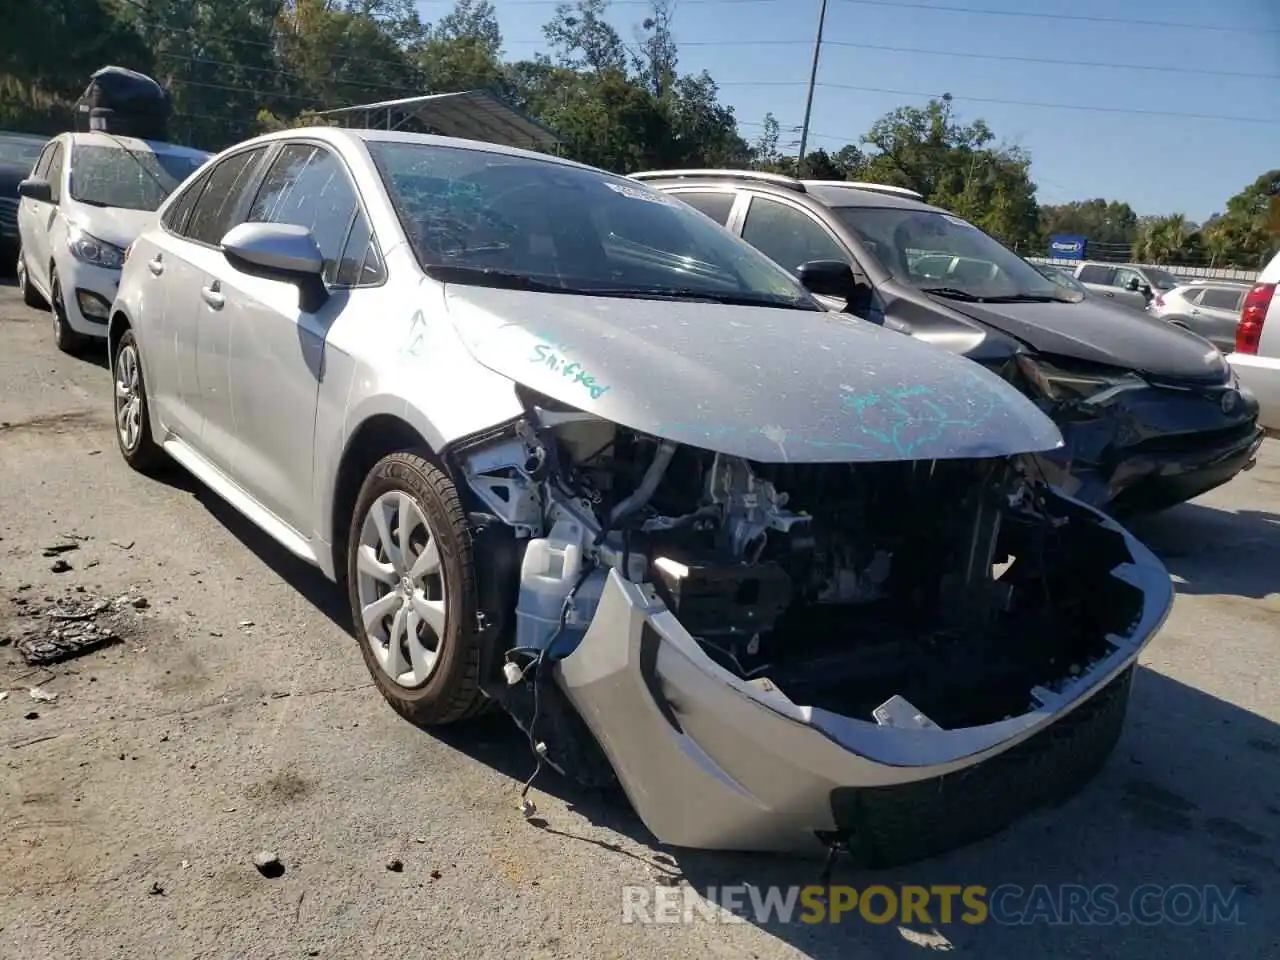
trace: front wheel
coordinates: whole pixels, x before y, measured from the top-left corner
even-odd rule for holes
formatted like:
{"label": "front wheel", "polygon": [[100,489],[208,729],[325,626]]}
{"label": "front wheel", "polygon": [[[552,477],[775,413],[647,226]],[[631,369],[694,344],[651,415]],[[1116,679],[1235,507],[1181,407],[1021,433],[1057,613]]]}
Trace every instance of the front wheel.
{"label": "front wheel", "polygon": [[478,713],[488,703],[480,687],[481,638],[477,628],[477,606],[470,532],[457,492],[449,478],[429,460],[412,453],[395,453],[380,460],[369,473],[358,496],[347,543],[347,582],[354,626],[365,662],[380,693],[402,717],[423,728],[453,723]]}
{"label": "front wheel", "polygon": [[73,356],[83,349],[87,338],[73,330],[68,322],[62,288],[56,272],[51,271],[50,280],[51,305],[53,317],[55,343],[59,350]]}
{"label": "front wheel", "polygon": [[20,244],[17,252],[15,273],[18,287],[25,305],[34,308],[42,308],[46,305],[42,297],[31,283],[24,253]]}

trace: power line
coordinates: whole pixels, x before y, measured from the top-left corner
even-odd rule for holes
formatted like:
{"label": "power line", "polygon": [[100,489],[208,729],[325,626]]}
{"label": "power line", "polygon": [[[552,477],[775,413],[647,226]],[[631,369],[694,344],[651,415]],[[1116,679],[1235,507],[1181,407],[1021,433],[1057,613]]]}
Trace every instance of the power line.
{"label": "power line", "polygon": [[[1111,17],[1080,14],[1062,14],[957,6],[896,0],[837,0],[845,4],[871,6],[909,10],[926,10],[984,16],[995,16],[1154,27],[1160,28],[1254,34],[1265,33],[1280,33],[1280,29],[1255,26],[1234,26],[1194,23],[1182,21],[1142,20],[1125,17]],[[711,5],[738,5],[780,3],[784,0],[681,0],[682,4]],[[502,7],[523,6],[557,6],[565,0],[501,0]],[[610,6],[651,6],[652,0],[610,0]],[[443,3],[447,0],[424,0],[424,2]]]}
{"label": "power line", "polygon": [[[959,101],[1033,107],[1045,109],[1060,109],[1106,113],[1162,116],[1198,120],[1219,120],[1223,121],[1280,125],[1280,118],[1266,118],[1216,114],[1201,114],[1182,111],[1167,111],[1137,108],[1111,107],[970,96],[953,93],[952,100]],[[936,93],[829,83],[823,83],[822,86],[842,90],[883,93],[902,96],[937,97]]]}
{"label": "power line", "polygon": [[[1231,26],[1156,20],[1141,20],[1128,17],[1111,17],[1081,14],[1049,13],[955,6],[940,4],[909,2],[898,0],[839,0],[846,4],[918,10],[928,10],[984,16],[996,16],[1107,24],[1235,33],[1280,33],[1280,28],[1269,28],[1252,25],[1246,26]],[[519,3],[525,0],[504,0],[504,3]]]}
{"label": "power line", "polygon": [[[1044,58],[1040,57],[963,52],[824,39],[823,46],[934,56],[1078,67],[1175,73],[1188,76],[1199,75],[1247,78],[1253,80],[1280,79],[1280,74],[1263,74],[1253,71],[1229,71],[1171,66]],[[813,40],[787,40],[764,39],[745,41],[678,41],[678,47],[691,47],[737,45],[809,45]]]}

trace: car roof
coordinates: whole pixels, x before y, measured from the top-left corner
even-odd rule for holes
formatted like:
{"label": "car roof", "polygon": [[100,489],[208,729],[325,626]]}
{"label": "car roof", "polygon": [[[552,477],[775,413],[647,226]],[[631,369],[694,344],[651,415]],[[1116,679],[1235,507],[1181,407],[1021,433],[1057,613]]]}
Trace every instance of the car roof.
{"label": "car roof", "polygon": [[164,153],[188,156],[194,159],[204,159],[211,155],[206,151],[166,141],[156,141],[94,131],[72,133],[66,135],[73,145],[125,147],[131,150],[143,152]]}
{"label": "car roof", "polygon": [[694,186],[737,184],[780,195],[800,193],[814,198],[827,207],[884,207],[921,210],[943,213],[950,212],[924,203],[914,191],[894,186],[852,181],[802,180],[783,175],[760,171],[728,169],[675,169],[638,172],[630,175],[632,179],[658,186],[670,187],[673,183]]}
{"label": "car roof", "polygon": [[392,130],[362,129],[319,125],[271,132],[239,143],[235,147],[300,138],[318,140],[336,145],[343,144],[389,142],[458,148],[537,160],[591,171],[608,176],[617,176],[582,163],[540,152],[484,141]]}

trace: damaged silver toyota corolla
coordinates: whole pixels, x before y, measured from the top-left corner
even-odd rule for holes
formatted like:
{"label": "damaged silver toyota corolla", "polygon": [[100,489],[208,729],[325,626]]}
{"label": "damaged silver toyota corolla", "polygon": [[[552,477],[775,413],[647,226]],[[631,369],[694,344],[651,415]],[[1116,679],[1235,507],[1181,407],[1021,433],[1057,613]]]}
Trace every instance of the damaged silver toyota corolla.
{"label": "damaged silver toyota corolla", "polygon": [[[1009,383],[946,350],[824,312],[787,274],[694,209],[633,182],[545,156],[410,134],[324,129],[283,131],[230,149],[182,187],[131,251],[109,329],[121,452],[140,469],[167,452],[296,553],[348,584],[357,635],[380,692],[405,717],[427,726],[457,721],[496,701],[527,731],[536,758],[589,785],[620,785],[652,833],[669,844],[724,849],[816,852],[843,847],[873,865],[923,857],[998,829],[1022,812],[1077,788],[1106,759],[1122,727],[1135,659],[1168,614],[1173,591],[1163,566],[1116,523],[1045,485],[1029,455],[1061,445],[1057,427]],[[183,282],[203,275],[205,311],[189,307]],[[219,252],[208,245],[210,223],[224,231]]]}

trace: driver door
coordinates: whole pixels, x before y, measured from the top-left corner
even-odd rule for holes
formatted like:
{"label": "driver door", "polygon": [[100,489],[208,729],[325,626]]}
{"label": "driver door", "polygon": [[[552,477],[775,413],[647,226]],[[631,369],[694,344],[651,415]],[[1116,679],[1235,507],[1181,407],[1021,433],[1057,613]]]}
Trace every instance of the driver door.
{"label": "driver door", "polygon": [[[766,195],[750,194],[750,201],[742,220],[741,237],[792,274],[801,264],[816,260],[833,260],[848,263],[856,275],[861,275],[862,271],[851,253],[831,231],[809,212],[802,207]],[[815,295],[815,299],[825,308],[834,312],[846,312],[849,304],[842,298]],[[876,319],[859,311],[861,319]]]}

